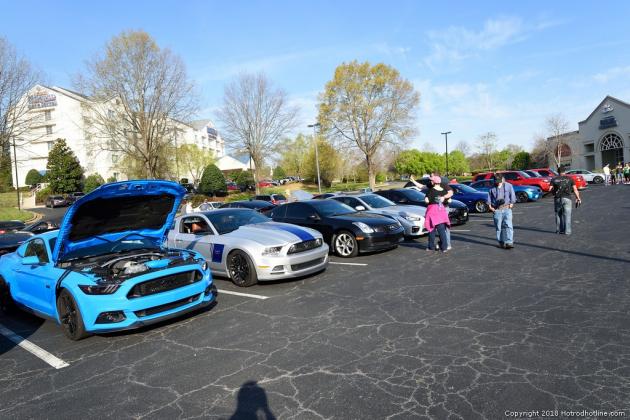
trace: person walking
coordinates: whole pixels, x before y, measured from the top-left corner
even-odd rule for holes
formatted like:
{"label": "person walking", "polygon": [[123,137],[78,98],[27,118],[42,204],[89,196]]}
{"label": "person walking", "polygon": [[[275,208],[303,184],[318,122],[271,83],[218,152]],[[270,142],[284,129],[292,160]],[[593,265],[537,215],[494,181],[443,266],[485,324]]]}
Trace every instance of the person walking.
{"label": "person walking", "polygon": [[610,174],[611,174],[610,168],[608,162],[603,168],[603,172],[605,176],[605,180],[604,183],[607,187],[610,183],[611,178]]}
{"label": "person walking", "polygon": [[623,169],[624,179],[625,184],[630,184],[630,163],[626,162],[626,163]]}
{"label": "person walking", "polygon": [[188,214],[193,213],[192,201],[188,200],[185,205],[185,214]]}
{"label": "person walking", "polygon": [[440,248],[442,252],[449,252],[448,244],[446,234],[447,229],[451,227],[447,211],[444,203],[447,192],[441,185],[441,180],[439,176],[432,176],[429,181],[431,181],[424,200],[428,204],[425,219],[424,228],[429,231],[429,235],[427,251],[436,251],[435,243],[436,231],[440,239]]}
{"label": "person walking", "polygon": [[566,171],[564,167],[558,168],[559,176],[555,177],[551,180],[551,190],[554,196],[554,205],[556,224],[556,234],[571,235],[572,231],[571,226],[571,220],[573,203],[571,197],[574,193],[576,197],[576,206],[581,205],[581,200],[579,192],[572,178],[566,176]]}
{"label": "person walking", "polygon": [[490,189],[488,201],[490,211],[493,213],[493,217],[497,240],[500,248],[507,249],[514,249],[512,210],[513,206],[516,202],[516,196],[512,185],[505,181],[502,174],[498,173],[494,175],[495,183],[494,187]]}

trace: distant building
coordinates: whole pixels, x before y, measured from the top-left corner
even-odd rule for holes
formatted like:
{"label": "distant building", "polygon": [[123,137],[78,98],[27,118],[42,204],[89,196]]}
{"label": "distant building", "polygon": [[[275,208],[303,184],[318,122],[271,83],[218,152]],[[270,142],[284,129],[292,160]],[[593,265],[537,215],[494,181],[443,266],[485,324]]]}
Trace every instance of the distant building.
{"label": "distant building", "polygon": [[578,124],[578,130],[564,134],[562,142],[561,164],[576,169],[599,170],[607,163],[613,166],[620,162],[630,161],[630,104],[610,96],[606,96],[587,118]]}
{"label": "distant building", "polygon": [[[29,110],[25,117],[32,121],[26,131],[16,138],[17,150],[17,173],[21,187],[25,184],[26,175],[30,169],[46,171],[48,153],[57,138],[64,138],[79,160],[87,175],[98,173],[105,179],[114,177],[118,180],[128,179],[118,166],[123,154],[106,144],[107,140],[93,135],[95,128],[90,126],[85,114],[85,103],[90,101],[89,97],[65,88],[36,85],[27,94],[23,100],[27,101]],[[202,149],[212,151],[216,159],[225,156],[225,143],[210,120],[206,119],[186,123],[173,121],[174,129],[172,142],[175,147],[184,144],[194,144]],[[15,185],[16,173],[13,169],[13,185]],[[176,174],[181,178],[186,178],[189,174]]]}
{"label": "distant building", "polygon": [[247,156],[239,158],[226,155],[217,160],[216,164],[218,168],[222,171],[227,171],[240,170],[247,171],[245,170],[255,169],[255,164],[254,166],[253,160],[249,159]]}

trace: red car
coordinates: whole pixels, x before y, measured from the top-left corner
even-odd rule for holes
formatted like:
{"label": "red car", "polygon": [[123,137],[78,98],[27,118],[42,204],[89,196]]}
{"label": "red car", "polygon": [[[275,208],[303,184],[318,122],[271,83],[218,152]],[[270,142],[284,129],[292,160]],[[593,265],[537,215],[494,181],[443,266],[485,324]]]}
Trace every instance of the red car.
{"label": "red car", "polygon": [[234,182],[227,182],[227,190],[230,191],[238,191],[239,189],[238,185]]}
{"label": "red car", "polygon": [[271,187],[274,186],[270,181],[265,181],[263,180],[258,182],[258,186],[261,188]]}
{"label": "red car", "polygon": [[[534,178],[521,171],[500,171],[496,172],[503,175],[505,180],[513,185],[534,186],[540,188],[545,193],[549,192],[551,187],[550,182],[548,178]],[[476,181],[490,179],[494,176],[493,172],[476,174],[472,181]]]}
{"label": "red car", "polygon": [[[566,174],[566,176],[571,177],[578,189],[583,189],[587,187],[587,183],[581,175],[577,174]],[[537,169],[530,169],[544,177],[554,177],[559,175],[554,171],[549,168],[541,168]]]}

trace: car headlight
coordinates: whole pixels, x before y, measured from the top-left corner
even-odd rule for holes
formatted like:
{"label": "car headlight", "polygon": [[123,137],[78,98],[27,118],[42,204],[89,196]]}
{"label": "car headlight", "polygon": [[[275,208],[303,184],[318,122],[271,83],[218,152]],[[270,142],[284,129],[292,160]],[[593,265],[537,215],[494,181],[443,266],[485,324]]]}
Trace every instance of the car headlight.
{"label": "car headlight", "polygon": [[362,222],[353,222],[353,225],[357,226],[362,232],[367,233],[373,233],[374,231],[375,230],[368,225]]}
{"label": "car headlight", "polygon": [[208,269],[208,265],[207,261],[204,261],[201,266],[203,271],[207,271]]}
{"label": "car headlight", "polygon": [[416,221],[420,221],[421,219],[421,217],[410,215],[403,215],[403,218],[409,221],[415,222]]}
{"label": "car headlight", "polygon": [[118,284],[104,284],[100,285],[79,285],[79,287],[85,294],[92,295],[106,295],[115,293],[118,289],[120,285]]}
{"label": "car headlight", "polygon": [[317,238],[316,241],[317,248],[318,247],[322,246],[323,242],[323,239],[322,238]]}
{"label": "car headlight", "polygon": [[282,249],[282,246],[277,246],[275,247],[269,247],[265,248],[262,254],[264,256],[278,256],[280,253]]}

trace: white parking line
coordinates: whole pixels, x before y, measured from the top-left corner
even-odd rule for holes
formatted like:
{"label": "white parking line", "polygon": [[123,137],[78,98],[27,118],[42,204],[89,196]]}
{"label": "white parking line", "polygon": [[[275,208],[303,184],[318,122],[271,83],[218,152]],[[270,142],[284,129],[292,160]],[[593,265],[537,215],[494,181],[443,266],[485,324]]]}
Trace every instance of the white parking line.
{"label": "white parking line", "polygon": [[366,266],[369,264],[359,263],[350,263],[334,262],[330,261],[329,264],[342,265],[359,266]]}
{"label": "white parking line", "polygon": [[227,294],[245,297],[247,297],[264,300],[269,298],[270,297],[266,296],[251,294],[239,292],[229,291],[221,289],[218,289],[219,294]]}
{"label": "white parking line", "polygon": [[0,325],[0,333],[8,339],[37,357],[56,369],[60,369],[69,366],[69,364],[46,351],[40,347],[34,344],[12,331]]}
{"label": "white parking line", "polygon": [[472,230],[458,229],[451,229],[451,232],[469,232]]}

